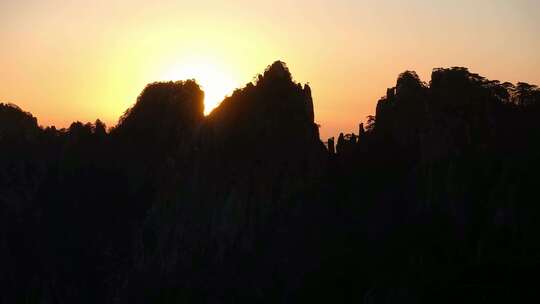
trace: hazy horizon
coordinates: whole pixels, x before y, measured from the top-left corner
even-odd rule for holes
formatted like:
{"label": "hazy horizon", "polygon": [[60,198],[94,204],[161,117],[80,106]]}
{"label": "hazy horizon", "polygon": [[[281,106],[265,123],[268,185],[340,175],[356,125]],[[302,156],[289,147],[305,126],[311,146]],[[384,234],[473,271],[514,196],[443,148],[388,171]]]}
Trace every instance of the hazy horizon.
{"label": "hazy horizon", "polygon": [[69,126],[72,121],[93,121],[98,118],[112,126],[137,97],[148,82],[197,78],[209,98],[206,105],[207,113],[223,95],[243,86],[275,60],[281,60],[287,63],[296,81],[311,84],[315,106],[315,121],[321,125],[321,140],[342,132],[356,132],[358,123],[374,112],[377,100],[393,85],[398,74],[406,70],[416,70],[424,82],[429,80],[432,68],[440,67],[463,66],[485,77],[502,81],[540,83],[540,35],[539,1],[439,1],[435,3],[425,0],[397,1],[309,1],[261,3],[246,1],[201,1],[186,3],[167,1],[157,4],[140,1],[97,2],[90,4],[80,1],[65,4],[59,0],[0,2],[0,34],[4,47],[0,49],[1,83],[0,102],[14,103],[37,117],[41,125]]}

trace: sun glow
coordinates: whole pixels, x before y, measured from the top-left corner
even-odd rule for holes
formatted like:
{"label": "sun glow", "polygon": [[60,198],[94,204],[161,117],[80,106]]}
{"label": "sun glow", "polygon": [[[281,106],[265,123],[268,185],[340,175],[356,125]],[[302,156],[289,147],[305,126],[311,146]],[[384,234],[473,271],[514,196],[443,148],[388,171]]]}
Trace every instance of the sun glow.
{"label": "sun glow", "polygon": [[205,115],[210,113],[214,108],[218,106],[221,101],[235,89],[238,85],[231,76],[228,75],[217,65],[202,63],[187,63],[189,64],[176,65],[169,68],[163,78],[165,80],[178,80],[195,79],[205,93],[205,97],[204,101],[205,105]]}

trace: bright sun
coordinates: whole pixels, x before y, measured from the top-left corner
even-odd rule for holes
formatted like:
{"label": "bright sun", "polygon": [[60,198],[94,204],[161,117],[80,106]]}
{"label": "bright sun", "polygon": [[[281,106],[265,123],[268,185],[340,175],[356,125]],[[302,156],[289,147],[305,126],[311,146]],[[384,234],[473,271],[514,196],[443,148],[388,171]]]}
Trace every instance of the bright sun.
{"label": "bright sun", "polygon": [[205,93],[205,114],[209,113],[228,95],[236,88],[236,84],[231,77],[214,65],[199,63],[190,63],[171,67],[168,72],[164,75],[164,79],[169,80],[178,80],[195,79]]}

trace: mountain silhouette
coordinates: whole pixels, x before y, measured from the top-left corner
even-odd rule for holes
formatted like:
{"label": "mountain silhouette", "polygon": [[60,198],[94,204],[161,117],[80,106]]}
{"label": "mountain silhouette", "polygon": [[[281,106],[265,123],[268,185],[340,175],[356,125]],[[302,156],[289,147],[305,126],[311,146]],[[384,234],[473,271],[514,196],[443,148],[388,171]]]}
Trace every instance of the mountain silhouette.
{"label": "mountain silhouette", "polygon": [[534,277],[539,267],[540,198],[536,186],[540,163],[540,88],[526,83],[512,84],[489,80],[460,67],[434,69],[428,83],[422,81],[414,71],[404,71],[376,104],[375,114],[359,125],[358,132],[321,141],[310,86],[295,82],[285,62],[277,61],[244,87],[236,90],[208,115],[204,116],[204,94],[195,80],[151,83],[110,130],[98,119],[93,123],[74,122],[68,129],[40,128],[35,117],[12,104],[0,104],[0,278],[1,303],[196,303],[359,302],[364,303],[521,302],[537,295]]}

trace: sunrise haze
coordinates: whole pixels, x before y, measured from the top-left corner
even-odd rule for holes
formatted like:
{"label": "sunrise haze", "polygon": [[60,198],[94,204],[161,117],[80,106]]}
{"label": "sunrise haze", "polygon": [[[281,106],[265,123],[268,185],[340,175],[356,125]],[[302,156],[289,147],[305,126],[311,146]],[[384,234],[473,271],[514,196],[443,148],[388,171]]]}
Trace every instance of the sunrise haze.
{"label": "sunrise haze", "polygon": [[433,67],[463,66],[490,79],[540,84],[540,2],[531,0],[429,1],[425,0],[331,1],[162,1],[158,3],[147,1],[48,1],[0,1],[0,36],[2,43],[0,50],[0,101],[14,103],[37,117],[41,125],[69,126],[72,121],[93,121],[98,117],[110,126],[116,124],[119,116],[132,105],[146,84],[154,81],[196,78],[207,93],[206,112],[210,111],[224,95],[252,80],[276,59],[287,63],[296,81],[312,86],[315,107],[315,121],[321,125],[321,135],[324,139],[341,131],[356,131],[357,124],[375,111],[376,102],[395,81],[398,74],[406,70],[415,70],[424,81],[428,81]]}

